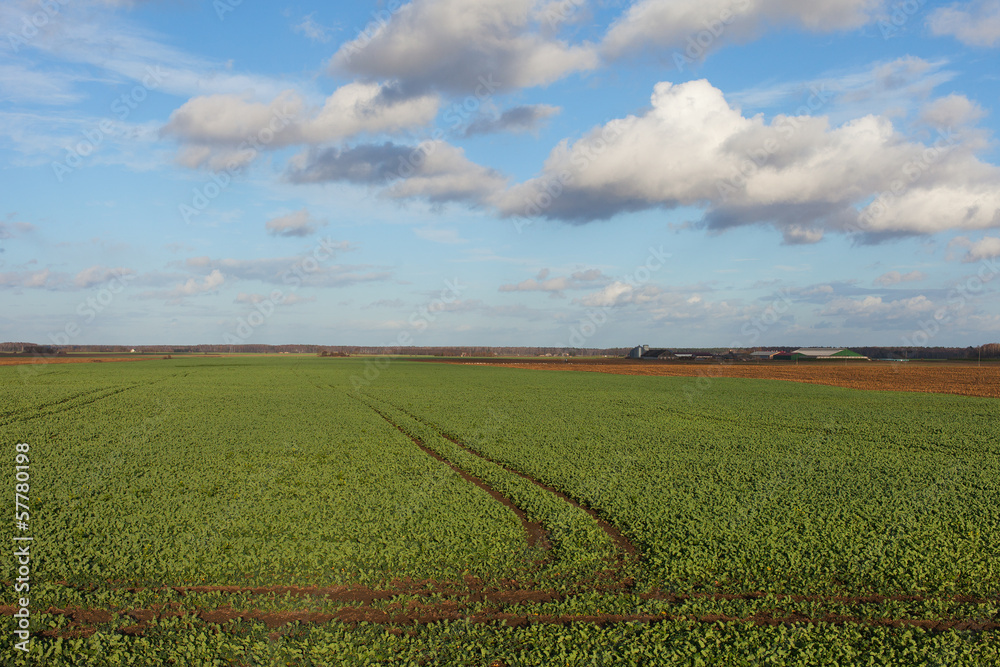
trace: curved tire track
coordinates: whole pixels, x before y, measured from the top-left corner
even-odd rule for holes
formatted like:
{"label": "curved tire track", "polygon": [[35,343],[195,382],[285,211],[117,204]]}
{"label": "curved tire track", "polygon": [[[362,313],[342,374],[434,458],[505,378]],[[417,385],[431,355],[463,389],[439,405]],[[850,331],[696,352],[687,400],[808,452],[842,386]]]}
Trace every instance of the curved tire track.
{"label": "curved tire track", "polygon": [[634,544],[616,527],[601,517],[597,511],[582,504],[565,493],[536,479],[530,475],[508,466],[480,452],[465,444],[443,431],[437,426],[394,404],[389,404],[435,431],[442,437],[471,454],[481,459],[485,460],[525,479],[534,485],[558,497],[568,503],[582,510],[592,517],[618,548],[632,557],[639,553]]}
{"label": "curved tire track", "polygon": [[431,448],[426,446],[420,439],[409,434],[399,425],[393,422],[391,418],[373,406],[365,403],[368,407],[407,437],[423,451],[433,458],[447,465],[464,479],[470,482],[486,492],[495,500],[514,512],[520,520],[525,531],[528,545],[550,551],[551,547],[547,534],[541,523],[529,521],[525,511],[517,505],[509,498],[479,478],[446,459]]}

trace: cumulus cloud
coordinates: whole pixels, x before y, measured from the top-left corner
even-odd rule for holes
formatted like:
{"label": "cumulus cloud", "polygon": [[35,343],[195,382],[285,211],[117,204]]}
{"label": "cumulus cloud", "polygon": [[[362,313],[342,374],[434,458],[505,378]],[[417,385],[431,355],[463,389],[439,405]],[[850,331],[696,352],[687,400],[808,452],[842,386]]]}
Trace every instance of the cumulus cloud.
{"label": "cumulus cloud", "polygon": [[767,26],[792,26],[816,32],[826,32],[856,28],[872,20],[874,12],[884,3],[880,0],[816,0],[809,2],[794,0],[638,0],[609,29],[601,45],[602,52],[612,59],[645,52],[650,49],[675,50],[682,59],[698,60],[706,53],[728,43],[746,41],[760,33]]}
{"label": "cumulus cloud", "polygon": [[512,107],[493,118],[486,117],[477,119],[468,125],[464,133],[466,137],[477,135],[503,132],[522,133],[536,131],[544,121],[560,112],[560,107],[542,104]]}
{"label": "cumulus cloud", "polygon": [[952,94],[947,96],[933,100],[922,109],[920,116],[921,120],[930,125],[942,128],[951,128],[971,124],[985,116],[985,112],[980,106],[969,100],[965,95]]}
{"label": "cumulus cloud", "polygon": [[952,36],[967,45],[981,47],[994,47],[1000,44],[1000,4],[995,0],[976,0],[972,2],[954,4],[950,6],[937,9],[928,16],[927,22],[932,34],[940,36]]}
{"label": "cumulus cloud", "polygon": [[599,63],[595,49],[589,45],[571,45],[543,34],[538,13],[539,0],[414,0],[401,8],[375,29],[342,46],[331,61],[332,69],[372,79],[401,81],[409,92],[438,90],[470,95],[483,86],[483,80],[494,81],[504,90],[549,84],[570,73],[594,69]]}
{"label": "cumulus cloud", "polygon": [[506,284],[499,287],[499,292],[529,292],[533,291],[548,292],[554,297],[562,297],[564,291],[569,290],[592,288],[596,284],[611,280],[598,269],[593,269],[575,272],[568,276],[558,276],[550,277],[550,269],[542,269],[534,279],[528,279],[516,284]]}
{"label": "cumulus cloud", "polygon": [[213,270],[210,274],[200,281],[195,278],[190,278],[184,283],[175,287],[169,294],[169,296],[178,298],[186,296],[192,296],[217,291],[225,282],[225,277],[219,270]]}
{"label": "cumulus cloud", "polygon": [[897,271],[890,271],[880,276],[874,280],[874,284],[884,287],[888,287],[894,285],[904,282],[911,282],[923,280],[927,276],[922,272],[916,270],[906,274],[902,274]]}
{"label": "cumulus cloud", "polygon": [[274,218],[266,222],[265,227],[268,233],[275,236],[292,237],[301,237],[308,236],[314,233],[318,226],[327,223],[315,220],[307,209],[302,209],[290,214]]}
{"label": "cumulus cloud", "polygon": [[383,187],[383,195],[394,198],[424,198],[433,202],[462,201],[473,203],[485,201],[507,186],[506,179],[495,171],[473,163],[466,158],[463,150],[442,141],[427,141],[415,147],[391,143],[362,145],[346,149],[333,148],[311,152],[300,157],[289,169],[287,178],[296,183],[313,183],[339,181]]}
{"label": "cumulus cloud", "polygon": [[767,123],[762,115],[747,117],[707,81],[699,80],[676,85],[666,82],[655,85],[651,109],[640,116],[614,120],[572,144],[564,140],[548,156],[541,175],[509,189],[492,200],[505,216],[544,217],[578,223],[610,218],[620,213],[660,207],[701,206],[707,210],[700,224],[714,231],[747,224],[769,224],[781,230],[787,243],[817,242],[827,230],[857,233],[874,240],[887,235],[928,234],[951,229],[984,229],[1000,225],[1000,168],[979,161],[959,136],[941,137],[933,147],[904,139],[886,117],[865,116],[832,128],[826,117],[779,115]]}
{"label": "cumulus cloud", "polygon": [[263,150],[271,150],[297,144],[317,144],[346,139],[363,133],[395,133],[430,123],[437,113],[440,101],[436,95],[404,96],[394,86],[372,83],[354,82],[338,88],[319,109],[307,109],[305,102],[294,92],[289,89],[267,103],[254,101],[243,96],[229,94],[195,97],[173,112],[160,134],[175,138],[181,145],[177,162],[192,168],[204,166],[217,170],[245,166]]}
{"label": "cumulus cloud", "polygon": [[964,259],[965,262],[973,262],[1000,257],[1000,238],[988,236],[972,244]]}

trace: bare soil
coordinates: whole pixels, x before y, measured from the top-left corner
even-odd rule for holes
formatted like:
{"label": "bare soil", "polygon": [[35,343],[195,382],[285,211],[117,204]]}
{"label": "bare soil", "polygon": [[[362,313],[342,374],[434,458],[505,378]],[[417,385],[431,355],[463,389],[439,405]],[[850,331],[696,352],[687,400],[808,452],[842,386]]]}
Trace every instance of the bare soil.
{"label": "bare soil", "polygon": [[941,393],[994,398],[1000,398],[1000,363],[986,363],[980,366],[973,362],[922,362],[840,361],[732,363],[695,363],[610,359],[591,359],[565,362],[560,360],[543,359],[485,360],[465,360],[429,361],[434,363],[471,364],[527,369],[598,372],[616,374],[699,378],[702,384],[714,378],[738,378],[780,380],[866,390]]}

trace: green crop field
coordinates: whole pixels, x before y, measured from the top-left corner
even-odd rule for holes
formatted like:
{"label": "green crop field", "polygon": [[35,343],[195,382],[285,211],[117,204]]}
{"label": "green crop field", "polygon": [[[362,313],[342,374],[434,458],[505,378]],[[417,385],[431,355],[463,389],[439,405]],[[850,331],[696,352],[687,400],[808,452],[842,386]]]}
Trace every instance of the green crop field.
{"label": "green crop field", "polygon": [[[417,362],[287,356],[157,359],[139,362],[0,367],[0,432],[12,515],[16,489],[26,490],[27,527],[4,521],[0,608],[5,629],[4,665],[1000,665],[1000,402],[994,399],[862,391],[772,381],[716,379],[693,396],[689,379],[543,371]],[[14,650],[21,597],[30,598],[30,652]],[[18,593],[17,537],[32,536],[27,590]],[[17,464],[25,465],[31,480],[16,488]]]}

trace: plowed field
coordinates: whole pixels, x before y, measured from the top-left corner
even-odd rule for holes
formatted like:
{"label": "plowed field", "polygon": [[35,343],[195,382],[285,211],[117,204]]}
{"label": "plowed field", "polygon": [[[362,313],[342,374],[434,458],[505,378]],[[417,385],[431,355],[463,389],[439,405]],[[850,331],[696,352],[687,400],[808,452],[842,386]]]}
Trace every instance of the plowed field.
{"label": "plowed field", "polygon": [[994,364],[979,366],[969,363],[871,362],[816,362],[797,364],[780,362],[752,364],[706,364],[649,362],[615,359],[572,362],[546,360],[524,361],[484,361],[453,362],[521,368],[573,371],[584,371],[631,375],[685,377],[699,378],[702,384],[714,377],[781,380],[868,390],[942,393],[986,397],[1000,397],[1000,365]]}

